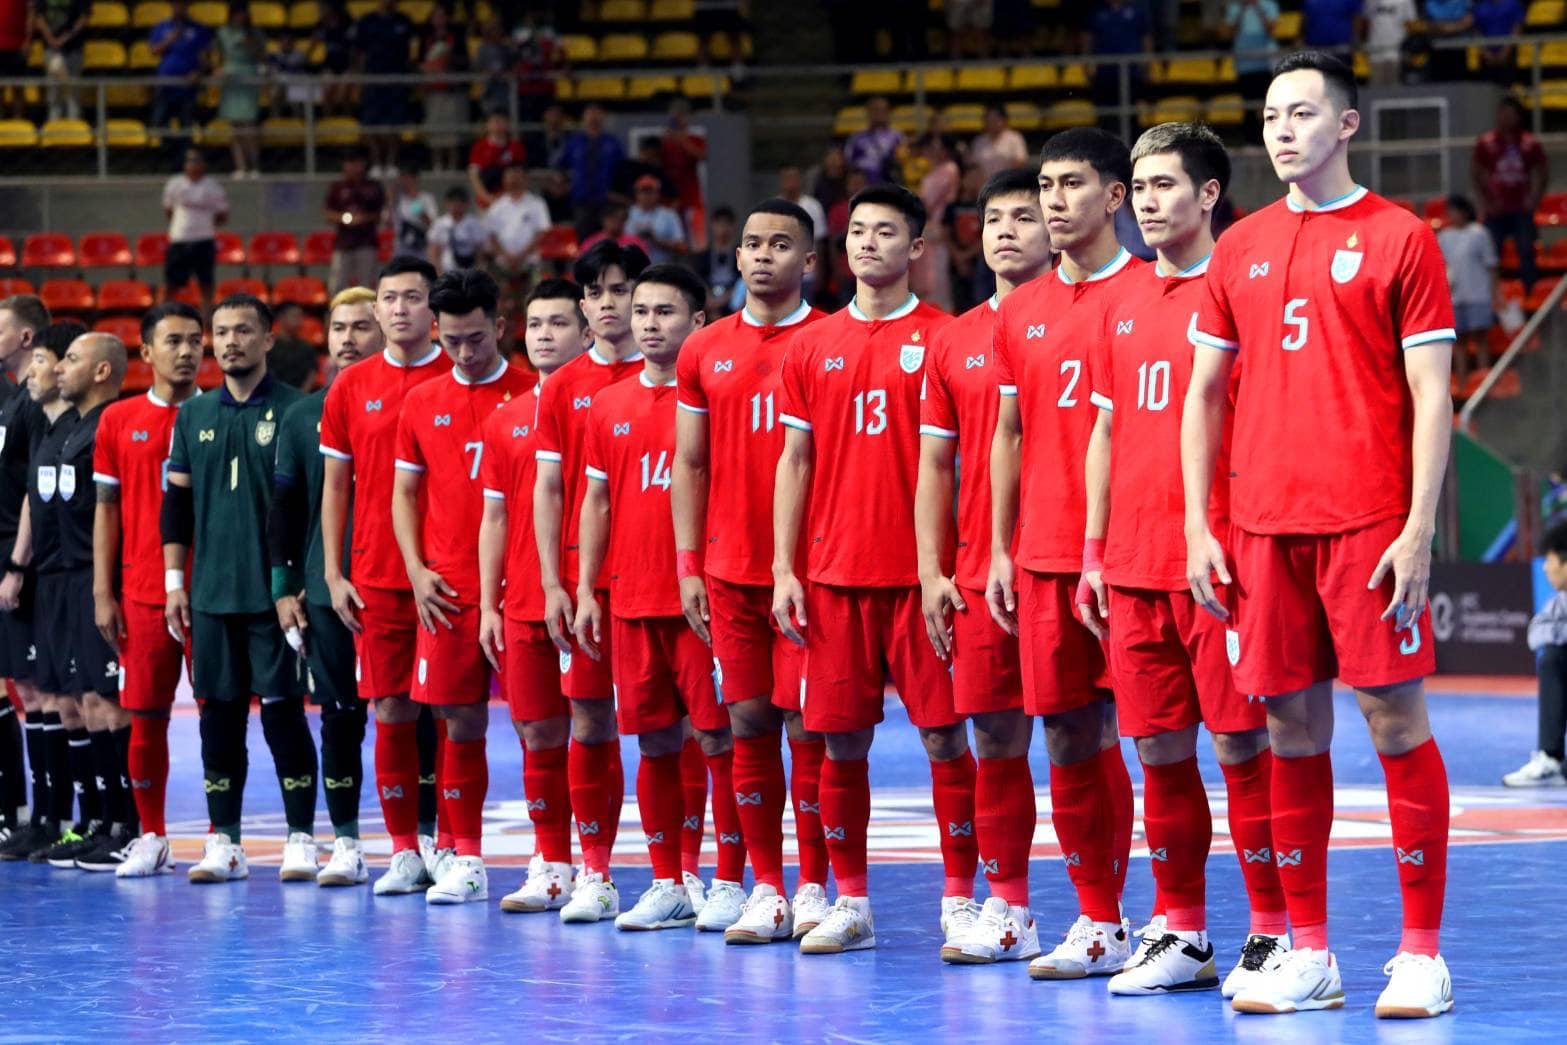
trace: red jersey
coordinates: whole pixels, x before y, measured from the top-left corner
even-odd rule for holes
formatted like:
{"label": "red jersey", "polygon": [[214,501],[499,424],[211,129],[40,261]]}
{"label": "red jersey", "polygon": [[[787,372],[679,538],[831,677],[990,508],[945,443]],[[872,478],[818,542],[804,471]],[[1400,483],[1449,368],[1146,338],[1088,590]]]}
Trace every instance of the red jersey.
{"label": "red jersey", "polygon": [[1123,250],[1113,260],[1087,278],[1073,282],[1060,266],[1018,288],[1002,302],[994,329],[997,378],[1001,396],[1016,396],[1022,424],[1021,465],[1016,563],[1035,572],[1076,573],[1081,569],[1086,508],[1084,457],[1096,415],[1089,398],[1088,358],[1094,344],[1102,337],[1104,312],[1121,297],[1129,277],[1146,264]]}
{"label": "red jersey", "polygon": [[1455,338],[1454,317],[1442,254],[1428,224],[1385,199],[1359,187],[1345,197],[1306,212],[1284,199],[1243,219],[1224,233],[1213,254],[1193,341],[1215,348],[1242,351],[1245,375],[1235,394],[1235,430],[1230,464],[1232,523],[1257,534],[1342,533],[1409,512],[1412,484],[1412,398],[1407,385],[1402,350]]}
{"label": "red jersey", "polygon": [[578,543],[585,450],[582,425],[596,395],[607,386],[642,371],[642,358],[640,352],[620,361],[611,361],[592,348],[556,371],[543,386],[537,421],[536,460],[557,462],[561,467],[563,504],[561,538],[562,551],[561,578],[568,591],[574,591],[578,574]]}
{"label": "red jersey", "polygon": [[119,551],[121,568],[121,599],[161,607],[165,602],[164,569],[159,518],[173,428],[179,405],[167,403],[150,392],[108,405],[100,416],[93,456],[94,482],[117,487],[120,506],[121,542]]}
{"label": "red jersey", "polygon": [[675,447],[675,384],[652,385],[645,372],[634,379],[618,382],[598,395],[587,420],[584,477],[607,482],[610,502],[610,529],[608,549],[599,576],[609,588],[611,613],[620,618],[680,617],[682,612],[675,567],[673,521],[669,496]]}
{"label": "red jersey", "polygon": [[[1111,411],[1110,512],[1104,556],[1105,582],[1124,587],[1169,591],[1187,591],[1184,499],[1180,455],[1180,432],[1183,402],[1193,368],[1193,352],[1188,336],[1204,294],[1204,277],[1210,260],[1206,258],[1191,268],[1165,276],[1151,264],[1126,277],[1123,292],[1105,314],[1103,333],[1090,350],[1091,402],[1101,410]],[[1211,529],[1223,540],[1227,531],[1228,460],[1230,424],[1226,421],[1208,512]]]}
{"label": "red jersey", "polygon": [[1483,133],[1477,138],[1473,151],[1473,161],[1481,170],[1490,204],[1487,216],[1531,211],[1532,174],[1535,169],[1547,163],[1547,156],[1539,141],[1532,133],[1521,131],[1511,137],[1503,137],[1494,129]]}
{"label": "red jersey", "polygon": [[522,141],[510,137],[505,143],[498,145],[486,137],[482,137],[471,146],[468,162],[470,167],[476,167],[482,170],[499,170],[511,165],[524,165],[526,161],[526,151]]}
{"label": "red jersey", "polygon": [[431,510],[421,512],[422,547],[426,564],[446,581],[462,604],[477,605],[479,593],[477,535],[482,515],[482,491],[479,481],[484,446],[483,425],[497,409],[534,387],[537,377],[532,371],[501,362],[490,377],[472,383],[454,368],[449,378],[425,383],[410,391],[402,403],[397,430],[396,470],[425,474],[423,489]]}
{"label": "red jersey", "polygon": [[531,395],[518,396],[494,412],[484,423],[480,481],[484,497],[505,502],[507,523],[507,544],[504,565],[503,612],[507,618],[522,622],[544,621],[544,602],[533,522],[533,497],[537,468],[535,454],[540,386],[535,386]]}
{"label": "red jersey", "polygon": [[406,364],[397,361],[388,351],[350,367],[332,381],[322,409],[320,448],[323,455],[351,463],[353,474],[351,562],[344,571],[357,586],[407,592],[409,583],[392,528],[391,503],[398,414],[404,398],[411,388],[451,372],[452,363],[438,345],[432,345],[427,355]]}
{"label": "red jersey", "polygon": [[867,319],[856,303],[796,333],[786,351],[780,419],[784,425],[813,433],[814,467],[805,531],[808,579],[817,583],[850,587],[900,587],[918,584],[917,559],[913,530],[913,501],[918,469],[920,393],[930,340],[952,317],[911,295],[908,302],[881,320]]}
{"label": "red jersey", "polygon": [[983,589],[988,576],[992,532],[989,458],[999,410],[993,332],[1000,301],[994,296],[946,325],[932,341],[921,399],[920,435],[956,440],[960,475],[957,508],[957,548],[955,584],[972,589]]}
{"label": "red jersey", "polygon": [[783,447],[783,433],[777,419],[784,351],[791,332],[826,315],[804,303],[775,326],[762,325],[743,310],[694,332],[682,348],[677,365],[678,409],[708,417],[708,504],[706,524],[705,572],[736,585],[771,585],[772,515],[775,468]]}

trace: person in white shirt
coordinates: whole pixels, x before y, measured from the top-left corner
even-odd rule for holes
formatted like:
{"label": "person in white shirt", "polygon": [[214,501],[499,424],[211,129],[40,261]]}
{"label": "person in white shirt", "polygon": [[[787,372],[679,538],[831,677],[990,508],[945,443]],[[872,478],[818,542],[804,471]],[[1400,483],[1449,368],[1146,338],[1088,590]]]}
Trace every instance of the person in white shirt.
{"label": "person in white shirt", "polygon": [[454,186],[445,193],[446,211],[432,224],[428,237],[430,260],[442,274],[457,269],[474,267],[486,245],[489,234],[483,221],[469,210],[470,198],[467,189],[461,186]]}
{"label": "person in white shirt", "polygon": [[210,305],[215,281],[215,229],[227,221],[228,203],[225,192],[215,179],[207,176],[205,160],[199,149],[187,149],[182,173],[171,178],[164,187],[162,202],[168,225],[169,244],[165,260],[164,298],[170,298],[193,279],[199,284],[203,312]]}
{"label": "person in white shirt", "polygon": [[488,234],[488,252],[492,274],[503,289],[507,316],[519,311],[539,260],[537,247],[552,223],[544,199],[530,190],[525,168],[519,163],[506,165],[502,174],[502,193],[494,199],[485,215],[485,227]]}
{"label": "person in white shirt", "polygon": [[972,141],[969,153],[969,162],[983,172],[982,183],[1001,171],[1023,166],[1028,162],[1029,153],[1025,140],[1019,132],[1009,126],[1004,109],[997,105],[989,105],[985,112],[985,130]]}
{"label": "person in white shirt", "polygon": [[648,245],[649,260],[654,264],[666,264],[689,252],[685,228],[677,211],[663,204],[660,197],[661,185],[654,175],[643,175],[635,180],[633,201],[627,213],[626,232],[638,238]]}
{"label": "person in white shirt", "polygon": [[1402,67],[1402,46],[1408,34],[1409,26],[1420,19],[1414,0],[1368,0],[1364,9],[1367,27],[1366,46],[1371,66],[1371,84],[1379,86],[1394,85],[1400,82]]}
{"label": "person in white shirt", "polygon": [[779,196],[801,207],[810,216],[813,227],[813,239],[814,247],[820,254],[827,236],[828,226],[825,209],[815,197],[804,192],[802,171],[796,165],[786,165],[780,169],[779,180]]}
{"label": "person in white shirt", "polygon": [[1465,196],[1453,195],[1446,200],[1446,226],[1436,234],[1446,265],[1459,343],[1453,353],[1453,370],[1460,392],[1464,392],[1472,356],[1482,374],[1490,365],[1488,333],[1495,320],[1494,308],[1498,291],[1498,256],[1495,245],[1485,227],[1478,222],[1474,204]]}

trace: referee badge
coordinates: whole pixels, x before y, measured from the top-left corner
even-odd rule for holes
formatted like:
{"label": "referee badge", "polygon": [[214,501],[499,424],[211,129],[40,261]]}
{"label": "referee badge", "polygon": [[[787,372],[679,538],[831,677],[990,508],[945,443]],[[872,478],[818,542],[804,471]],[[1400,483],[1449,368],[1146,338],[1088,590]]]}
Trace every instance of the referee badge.
{"label": "referee badge", "polygon": [[37,482],[40,496],[43,501],[48,502],[54,497],[57,487],[57,475],[55,466],[40,466],[38,470]]}
{"label": "referee badge", "polygon": [[76,491],[76,473],[73,465],[60,465],[58,485],[61,497],[65,500],[69,501]]}
{"label": "referee badge", "polygon": [[275,421],[265,420],[258,423],[255,430],[255,438],[258,446],[265,447],[270,445],[275,435],[276,425]]}
{"label": "referee badge", "polygon": [[905,373],[912,374],[917,372],[922,368],[925,352],[925,346],[921,344],[903,344],[900,350],[900,367]]}

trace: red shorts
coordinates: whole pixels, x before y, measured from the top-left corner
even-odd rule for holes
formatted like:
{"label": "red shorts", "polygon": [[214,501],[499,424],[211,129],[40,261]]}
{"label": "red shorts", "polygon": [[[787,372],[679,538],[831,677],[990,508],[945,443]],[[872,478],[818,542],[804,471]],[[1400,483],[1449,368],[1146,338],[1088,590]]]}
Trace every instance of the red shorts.
{"label": "red shorts", "polygon": [[162,605],[152,605],[126,600],[122,605],[126,634],[120,645],[121,680],[119,690],[119,705],[129,711],[165,711],[172,706],[180,679],[184,649],[169,633]]}
{"label": "red shorts", "polygon": [[463,705],[487,701],[490,695],[492,671],[479,643],[479,610],[477,606],[459,606],[456,612],[446,614],[450,628],[437,625],[434,633],[420,627],[416,631],[414,684],[409,696],[416,702],[444,706]]}
{"label": "red shorts", "polygon": [[503,688],[513,720],[519,722],[537,722],[570,715],[570,705],[563,695],[559,668],[560,654],[550,637],[546,625],[541,622],[523,622],[505,618],[504,625]]}
{"label": "red shorts", "polygon": [[801,704],[806,728],[814,732],[850,732],[873,727],[883,719],[884,683],[889,673],[913,724],[924,729],[952,725],[963,718],[954,708],[951,674],[932,648],[925,628],[919,587],[845,588],[810,583],[806,592],[807,613],[805,675]]}
{"label": "red shorts", "polygon": [[368,700],[408,695],[412,689],[416,632],[420,631],[416,608],[411,591],[356,587],[364,606],[358,611],[362,630],[355,637],[356,666],[355,673],[360,698]]}
{"label": "red shorts", "polygon": [[955,709],[961,714],[968,715],[1023,708],[1023,691],[1018,638],[1006,633],[990,615],[983,590],[959,589],[968,611],[953,614],[952,627],[953,638],[952,679]]}
{"label": "red shorts", "polygon": [[1394,582],[1391,570],[1380,587],[1371,591],[1366,586],[1383,552],[1402,530],[1404,521],[1394,517],[1348,533],[1321,535],[1256,535],[1232,527],[1231,538],[1236,566],[1238,648],[1230,652],[1237,685],[1247,692],[1268,696],[1291,693],[1336,677],[1355,688],[1393,685],[1424,677],[1436,670],[1429,607],[1410,628],[1395,630],[1393,621],[1380,619],[1392,597]]}
{"label": "red shorts", "polygon": [[1076,574],[1040,573],[1021,568],[1018,572],[1018,618],[1021,635],[1020,652],[1025,709],[1029,715],[1063,714],[1099,700],[1111,699],[1109,674],[1103,646],[1079,619],[1074,598],[1079,578]]}
{"label": "red shorts", "polygon": [[804,650],[781,635],[771,614],[772,589],[763,586],[739,585],[709,576],[706,580],[709,600],[712,653],[721,696],[726,705],[768,695],[774,707],[798,711]]}
{"label": "red shorts", "polygon": [[1143,737],[1181,730],[1202,723],[1213,733],[1239,733],[1266,726],[1266,704],[1235,689],[1226,652],[1226,625],[1199,607],[1189,591],[1168,592],[1116,587],[1110,591],[1110,661],[1116,684],[1116,707],[1122,736]]}
{"label": "red shorts", "polygon": [[559,670],[562,676],[562,690],[568,698],[578,700],[611,699],[614,695],[614,681],[612,677],[612,636],[614,628],[607,623],[611,620],[608,591],[596,593],[602,612],[600,650],[601,658],[596,660],[580,649],[575,649],[570,653],[558,655]]}
{"label": "red shorts", "polygon": [[633,619],[612,618],[610,630],[614,635],[613,671],[619,728],[624,735],[646,734],[674,725],[689,714],[693,728],[706,731],[728,729],[730,720],[714,689],[711,649],[692,631],[683,616]]}

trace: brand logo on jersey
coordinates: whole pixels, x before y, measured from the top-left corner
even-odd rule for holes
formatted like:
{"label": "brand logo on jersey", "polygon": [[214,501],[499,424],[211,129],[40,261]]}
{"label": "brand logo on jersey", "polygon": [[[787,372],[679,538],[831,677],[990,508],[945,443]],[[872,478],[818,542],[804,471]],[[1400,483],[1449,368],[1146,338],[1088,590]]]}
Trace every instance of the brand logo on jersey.
{"label": "brand logo on jersey", "polygon": [[986,363],[986,356],[982,354],[977,356],[967,356],[965,362],[965,369],[972,369],[984,367]]}
{"label": "brand logo on jersey", "polygon": [[625,422],[623,423],[615,423],[612,427],[612,436],[620,436],[629,435],[631,431],[631,422]]}
{"label": "brand logo on jersey", "polygon": [[536,800],[525,800],[526,808],[530,811],[545,811],[548,809],[547,800],[541,798]]}
{"label": "brand logo on jersey", "polygon": [[820,815],[820,810],[819,803],[813,803],[801,800],[798,804],[798,811],[802,814]]}
{"label": "brand logo on jersey", "polygon": [[447,414],[435,415],[433,418],[433,427],[450,427],[452,422],[451,415]]}
{"label": "brand logo on jersey", "polygon": [[276,421],[262,421],[257,424],[255,431],[255,439],[258,446],[265,447],[272,443],[276,430]]}
{"label": "brand logo on jersey", "polygon": [[1269,276],[1269,262],[1263,262],[1261,263],[1255,263],[1250,265],[1248,279],[1255,279]]}
{"label": "brand logo on jersey", "polygon": [[1360,251],[1340,249],[1335,252],[1330,269],[1330,273],[1334,281],[1341,284],[1347,283],[1354,278],[1360,269],[1364,254]]}
{"label": "brand logo on jersey", "polygon": [[1070,867],[1081,866],[1081,858],[1080,853],[1075,851],[1063,855],[1065,866]]}
{"label": "brand logo on jersey", "polygon": [[722,360],[720,361],[715,361],[713,365],[713,373],[721,373],[732,372],[733,368],[733,360]]}
{"label": "brand logo on jersey", "polygon": [[417,676],[418,682],[422,685],[427,681],[428,667],[427,659],[420,657],[417,667]]}
{"label": "brand logo on jersey", "polygon": [[65,500],[69,500],[73,497],[77,487],[76,478],[76,471],[73,465],[64,465],[60,467],[59,480],[59,490],[61,497]]}
{"label": "brand logo on jersey", "polygon": [[836,370],[841,371],[845,369],[845,357],[840,356],[826,359],[824,365],[824,372],[830,372]]}
{"label": "brand logo on jersey", "polygon": [[1276,863],[1278,867],[1300,867],[1302,860],[1302,850],[1298,848],[1286,852],[1282,851],[1276,852]]}
{"label": "brand logo on jersey", "polygon": [[374,400],[366,400],[364,403],[364,408],[367,413],[380,411],[383,407],[383,401],[379,399]]}
{"label": "brand logo on jersey", "polygon": [[315,780],[311,774],[298,777],[282,776],[281,785],[285,791],[304,790],[312,788]]}
{"label": "brand logo on jersey", "polygon": [[442,798],[449,801],[462,799],[462,792],[461,788],[444,788],[440,790]]}
{"label": "brand logo on jersey", "polygon": [[328,776],[323,776],[322,780],[323,786],[326,790],[344,790],[353,789],[358,787],[358,782],[354,777],[332,778]]}
{"label": "brand logo on jersey", "polygon": [[211,442],[215,440],[215,429],[204,429],[198,431],[198,442]]}
{"label": "brand logo on jersey", "polygon": [[597,836],[600,832],[600,825],[598,821],[586,821],[578,820],[577,822],[579,833],[585,836]]}
{"label": "brand logo on jersey", "polygon": [[824,840],[837,840],[841,841],[845,840],[845,828],[841,827],[828,827],[824,826],[823,832]]}
{"label": "brand logo on jersey", "polygon": [[1133,333],[1134,320],[1117,321],[1116,333],[1118,336]]}
{"label": "brand logo on jersey", "polygon": [[37,481],[40,496],[46,503],[54,497],[57,487],[57,472],[55,466],[42,466],[38,468]]}
{"label": "brand logo on jersey", "polygon": [[1026,329],[1026,339],[1030,340],[1044,338],[1046,331],[1046,324],[1039,324],[1037,325],[1028,325]]}
{"label": "brand logo on jersey", "polygon": [[1238,665],[1240,658],[1240,638],[1238,632],[1233,629],[1225,629],[1225,647],[1228,660],[1232,666]]}
{"label": "brand logo on jersey", "polygon": [[718,844],[725,844],[736,845],[740,844],[741,837],[739,832],[730,833],[718,832]]}
{"label": "brand logo on jersey", "polygon": [[981,872],[990,875],[999,875],[999,861],[995,858],[983,862],[981,866]]}
{"label": "brand logo on jersey", "polygon": [[149,442],[149,432],[144,430],[138,430],[131,433],[131,440],[133,443],[138,442]]}
{"label": "brand logo on jersey", "polygon": [[110,678],[117,677],[120,672],[119,664],[113,660],[109,660],[105,666],[105,677]]}
{"label": "brand logo on jersey", "polygon": [[527,436],[529,432],[529,426],[525,425],[514,426],[512,433],[512,438],[523,438]]}
{"label": "brand logo on jersey", "polygon": [[923,364],[925,349],[923,345],[911,344],[906,344],[901,346],[899,363],[902,370],[910,374],[917,372]]}
{"label": "brand logo on jersey", "polygon": [[574,397],[572,406],[573,410],[585,409],[591,407],[592,399],[591,395],[590,396]]}

